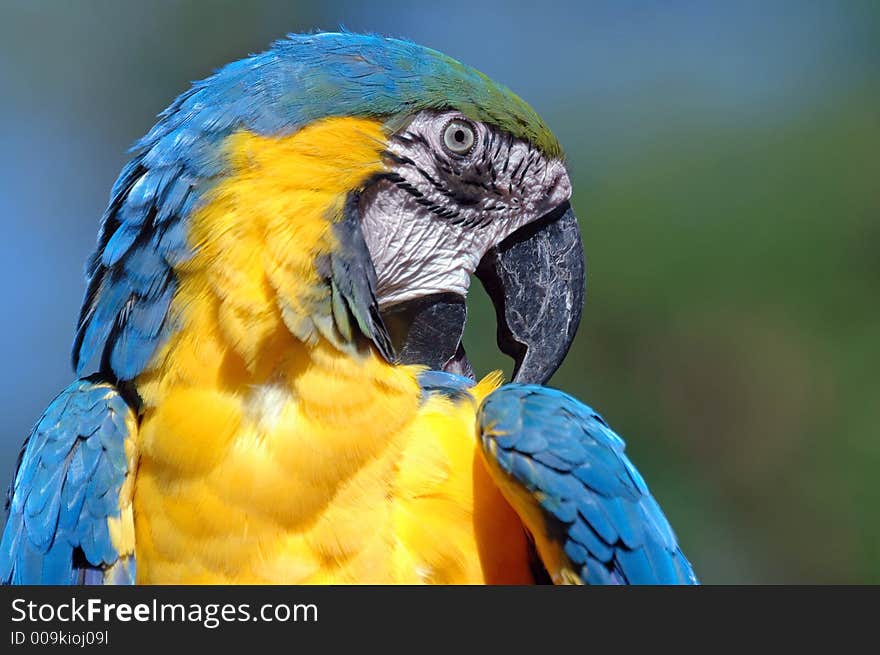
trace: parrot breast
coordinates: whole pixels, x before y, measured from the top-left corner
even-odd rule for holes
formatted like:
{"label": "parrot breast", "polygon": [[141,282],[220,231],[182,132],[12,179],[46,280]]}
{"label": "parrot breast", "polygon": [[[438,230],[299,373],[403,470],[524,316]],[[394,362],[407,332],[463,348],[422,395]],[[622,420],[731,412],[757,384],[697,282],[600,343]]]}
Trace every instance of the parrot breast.
{"label": "parrot breast", "polygon": [[[530,583],[526,545],[520,522],[488,477],[473,437],[475,405],[471,397],[455,401],[436,395],[422,402],[413,369],[393,367],[374,356],[353,364],[326,343],[311,350],[301,372],[286,384],[256,385],[248,392],[221,384],[214,388],[175,388],[144,416],[141,432],[141,457],[134,498],[139,583]],[[491,380],[473,392],[478,399],[497,385]]]}

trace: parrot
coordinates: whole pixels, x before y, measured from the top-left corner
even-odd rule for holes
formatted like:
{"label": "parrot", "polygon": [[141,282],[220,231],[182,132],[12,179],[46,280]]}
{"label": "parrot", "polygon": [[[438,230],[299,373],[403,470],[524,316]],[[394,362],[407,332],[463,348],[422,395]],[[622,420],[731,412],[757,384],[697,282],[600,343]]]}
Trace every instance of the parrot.
{"label": "parrot", "polygon": [[[0,543],[0,582],[7,584],[637,584],[699,584],[669,522],[626,453],[624,441],[594,409],[546,384],[565,358],[580,322],[586,291],[586,267],[581,231],[571,205],[572,185],[561,145],[539,115],[508,87],[437,51],[403,39],[344,31],[293,34],[190,85],[135,145],[114,184],[86,270],[86,288],[71,350],[75,381],[51,402],[24,443],[7,497],[8,516]],[[471,279],[484,285],[496,313],[498,348],[515,362],[510,384],[496,371],[477,380],[462,342]]]}

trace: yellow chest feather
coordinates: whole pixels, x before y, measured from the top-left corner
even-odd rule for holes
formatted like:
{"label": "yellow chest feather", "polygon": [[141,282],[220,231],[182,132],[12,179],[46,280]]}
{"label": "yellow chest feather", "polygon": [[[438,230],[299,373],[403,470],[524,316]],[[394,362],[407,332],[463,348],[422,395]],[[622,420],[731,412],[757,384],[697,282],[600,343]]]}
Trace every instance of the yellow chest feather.
{"label": "yellow chest feather", "polygon": [[[468,398],[456,404],[439,396],[420,404],[412,373],[383,365],[399,387],[341,370],[312,365],[295,384],[265,384],[239,396],[217,389],[176,389],[142,419],[140,443],[141,457],[134,494],[139,582],[280,583],[463,583],[528,581],[523,533],[515,516],[489,481],[474,442],[474,406]],[[345,394],[324,395],[328,386],[347,387]]]}

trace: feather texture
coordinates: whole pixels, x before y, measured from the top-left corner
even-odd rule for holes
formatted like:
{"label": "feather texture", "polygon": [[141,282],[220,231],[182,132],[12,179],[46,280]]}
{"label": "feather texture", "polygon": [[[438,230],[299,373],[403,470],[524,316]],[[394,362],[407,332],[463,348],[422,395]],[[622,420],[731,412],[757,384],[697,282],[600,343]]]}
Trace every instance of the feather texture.
{"label": "feather texture", "polygon": [[122,397],[110,384],[78,379],[52,402],[25,443],[10,492],[9,515],[0,546],[0,582],[7,584],[56,584],[99,583],[104,580],[117,584],[134,584],[134,541],[130,488],[126,483],[133,459],[134,415]]}
{"label": "feather texture", "polygon": [[534,537],[545,566],[554,580],[601,584],[697,584],[696,576],[680,549],[670,525],[643,480],[624,453],[624,442],[593,410],[560,391],[540,386],[509,384],[492,393],[481,406],[477,415],[481,444],[494,479]]}

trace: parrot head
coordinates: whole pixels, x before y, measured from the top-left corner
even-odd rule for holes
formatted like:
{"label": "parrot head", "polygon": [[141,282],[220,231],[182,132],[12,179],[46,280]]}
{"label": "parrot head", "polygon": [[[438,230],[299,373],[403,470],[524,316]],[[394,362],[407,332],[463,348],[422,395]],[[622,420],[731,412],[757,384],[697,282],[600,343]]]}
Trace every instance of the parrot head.
{"label": "parrot head", "polygon": [[379,303],[401,360],[472,376],[461,343],[470,278],[475,272],[497,308],[499,346],[516,361],[515,380],[545,383],[563,360],[576,330],[583,300],[584,266],[579,230],[570,206],[571,184],[558,150],[551,145],[546,150],[506,128],[478,118],[479,114],[451,107],[440,110],[421,110],[390,136],[387,150],[390,169],[360,195],[359,208],[362,229],[376,272]]}
{"label": "parrot head", "polygon": [[[570,205],[571,184],[559,144],[540,117],[518,96],[475,70],[430,49],[406,41],[351,33],[290,35],[265,52],[228,65],[181,95],[133,150],[133,156],[115,184],[95,252],[86,271],[89,282],[74,346],[74,366],[80,374],[95,355],[101,357],[101,368],[124,382],[148,369],[159,347],[181,324],[173,305],[208,256],[223,263],[223,279],[249,289],[247,302],[215,289],[220,315],[234,333],[236,317],[248,326],[236,339],[243,345],[269,321],[261,305],[271,305],[292,334],[307,342],[323,337],[343,347],[363,342],[379,351],[386,359],[472,375],[461,342],[471,275],[481,280],[497,310],[499,347],[515,360],[514,380],[544,383],[564,359],[578,326],[585,293],[585,264],[578,226]],[[303,217],[317,213],[322,219],[313,230]],[[292,284],[298,275],[310,284]]]}

